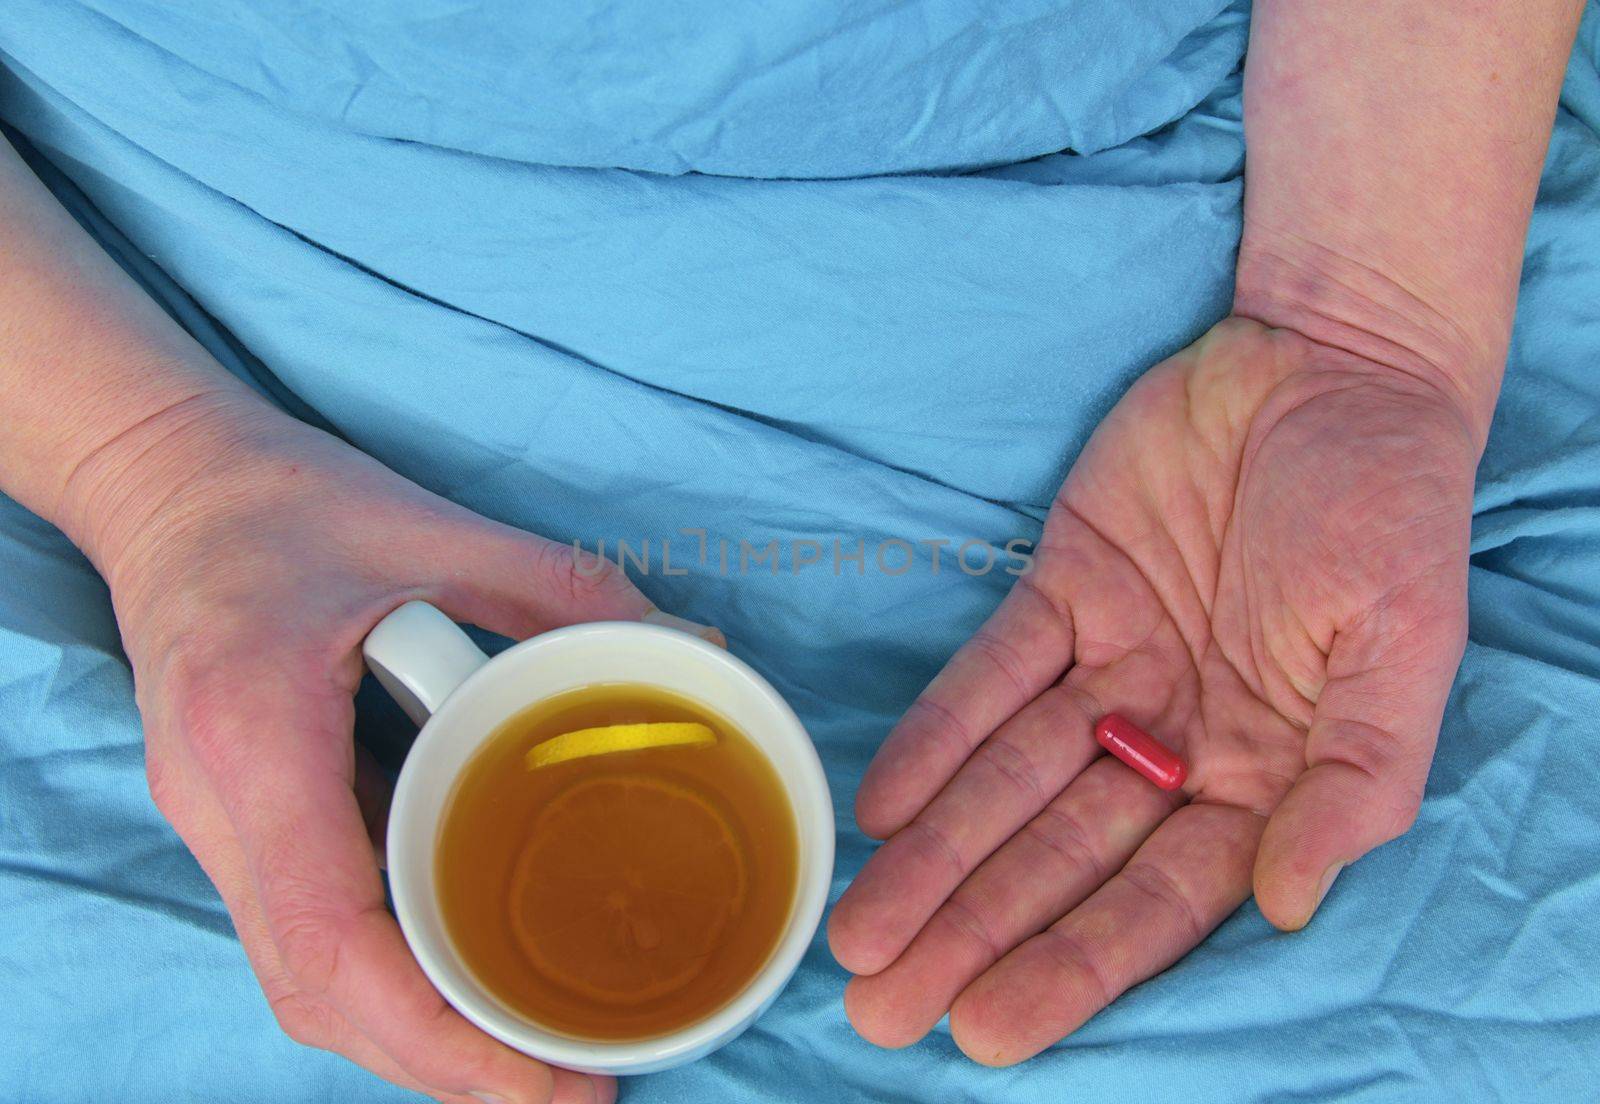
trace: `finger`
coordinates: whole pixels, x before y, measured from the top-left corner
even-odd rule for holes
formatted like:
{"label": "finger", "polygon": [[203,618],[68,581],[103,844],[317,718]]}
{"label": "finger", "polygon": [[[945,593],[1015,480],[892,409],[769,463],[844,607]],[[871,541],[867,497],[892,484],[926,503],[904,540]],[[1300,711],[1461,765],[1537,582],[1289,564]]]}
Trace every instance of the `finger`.
{"label": "finger", "polygon": [[209,705],[195,714],[187,739],[238,835],[276,953],[296,993],[313,1007],[330,1006],[412,1078],[436,1093],[488,1093],[513,1104],[548,1100],[553,1085],[549,1069],[480,1032],[446,1004],[419,968],[387,907],[366,826],[352,791],[354,770],[350,734],[353,721],[352,686],[311,686],[299,679],[233,671],[225,681],[194,694]]}
{"label": "finger", "polygon": [[619,564],[590,552],[494,524],[485,533],[474,529],[452,553],[403,565],[404,574],[414,575],[419,567],[433,579],[428,595],[451,616],[517,641],[559,626],[602,620],[642,620],[695,635],[723,648],[727,640],[719,629],[661,611],[632,584]]}
{"label": "finger", "polygon": [[1118,874],[1061,920],[1013,950],[963,991],[949,1013],[952,1037],[967,1055],[982,1064],[1001,1066],[1023,1061],[1072,1032],[1125,990],[1170,966],[1205,938],[1249,896],[1251,864],[1262,829],[1262,818],[1244,809],[1210,804],[1190,804],[1170,815]]}
{"label": "finger", "polygon": [[[342,811],[332,805],[340,796],[333,787],[303,786],[307,801],[321,807],[315,814],[299,816],[294,825],[255,823],[246,828],[253,873],[279,954],[296,986],[311,998],[325,1001],[394,1060],[408,1075],[441,1092],[489,1094],[516,1104],[548,1100],[552,1087],[551,1072],[481,1033],[445,1003],[420,970],[385,906],[377,879],[358,889],[346,876],[366,838],[353,802],[347,796]],[[345,869],[330,875],[329,867]]]}
{"label": "finger", "polygon": [[516,640],[559,626],[599,620],[637,620],[655,608],[614,561],[514,529],[475,521],[465,534],[453,534],[455,546],[443,546],[399,568],[407,574],[421,573],[435,585],[436,602],[451,615]]}
{"label": "finger", "polygon": [[1413,594],[1391,604],[1363,625],[1336,638],[1329,656],[1329,677],[1319,697],[1306,746],[1307,767],[1270,817],[1255,866],[1254,883],[1258,906],[1270,922],[1288,931],[1303,927],[1321,904],[1340,868],[1408,830],[1418,813],[1449,690],[1464,647],[1465,619],[1461,605]]}
{"label": "finger", "polygon": [[654,608],[642,616],[642,621],[697,636],[718,647],[726,649],[728,644],[725,634],[718,628],[692,621],[688,619]]}
{"label": "finger", "polygon": [[599,1077],[553,1067],[554,1086],[551,1104],[613,1104],[616,1098],[617,1088],[615,1079],[611,1077]]}
{"label": "finger", "polygon": [[1022,576],[985,624],[962,646],[908,710],[884,742],[865,773],[856,800],[856,819],[863,833],[884,839],[906,825],[938,792],[974,750],[997,727],[1061,677],[1071,660],[1074,638],[1071,619],[1065,607],[1058,606],[1042,588],[1036,572]]}
{"label": "finger", "polygon": [[894,835],[872,856],[839,901],[830,917],[828,936],[836,960],[854,974],[874,974],[896,959],[963,879],[1037,813],[1101,752],[1092,732],[1098,709],[1084,690],[1060,682],[1045,691],[1004,724],[971,756],[950,782],[913,821]]}
{"label": "finger", "polygon": [[348,1022],[327,1006],[312,1002],[303,1002],[291,990],[277,997],[269,996],[269,1002],[279,1025],[290,1038],[302,1045],[337,1054],[387,1082],[447,1104],[484,1104],[480,1097],[439,1091],[413,1078],[370,1040],[349,1026]]}
{"label": "finger", "polygon": [[899,1047],[918,1041],[943,1017],[962,990],[1016,945],[1033,936],[1083,901],[1124,865],[1155,828],[1181,804],[1184,796],[1159,790],[1109,756],[1102,756],[981,866],[934,915],[901,956],[879,974],[853,979],[846,987],[845,1008],[857,1032],[878,1046]]}
{"label": "finger", "polygon": [[[301,1001],[279,961],[232,825],[203,779],[176,741],[151,739],[151,754],[161,760],[165,779],[158,802],[221,896],[246,956],[279,1025],[298,1042],[337,1053],[387,1081],[414,1092],[429,1094],[430,1088],[411,1077],[365,1037],[354,1031],[336,1012]],[[479,1104],[470,1097],[438,1096],[455,1104]]]}

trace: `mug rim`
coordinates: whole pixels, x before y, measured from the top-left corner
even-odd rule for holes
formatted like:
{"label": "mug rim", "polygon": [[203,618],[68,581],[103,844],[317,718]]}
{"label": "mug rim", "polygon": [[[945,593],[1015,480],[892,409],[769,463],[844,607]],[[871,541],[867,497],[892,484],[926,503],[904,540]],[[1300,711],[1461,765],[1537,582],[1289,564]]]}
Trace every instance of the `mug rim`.
{"label": "mug rim", "polygon": [[[814,743],[792,708],[761,674],[728,651],[679,630],[632,621],[604,621],[561,627],[521,641],[494,655],[464,679],[419,730],[397,777],[386,833],[389,890],[403,935],[427,978],[452,1006],[483,1031],[533,1058],[584,1072],[615,1074],[663,1068],[711,1052],[759,1016],[792,977],[818,930],[832,880],[836,831],[830,788]],[[415,765],[428,750],[447,741],[457,729],[455,720],[478,689],[511,662],[525,662],[528,655],[586,638],[620,633],[656,640],[662,646],[693,651],[756,691],[776,721],[772,735],[798,750],[800,778],[772,763],[795,816],[802,860],[789,917],[765,963],[731,999],[711,1013],[683,1028],[635,1040],[587,1040],[566,1035],[469,991],[461,992],[438,960],[446,959],[467,978],[477,978],[443,931],[444,946],[437,946],[418,916],[428,877],[419,875],[414,885],[407,861],[412,851],[402,840],[421,781]],[[464,767],[514,709],[482,731],[448,783],[453,789]],[[438,826],[447,802],[434,822],[425,860],[436,861]],[[814,824],[819,844],[806,848],[803,829]],[[531,696],[518,710],[550,697]]]}

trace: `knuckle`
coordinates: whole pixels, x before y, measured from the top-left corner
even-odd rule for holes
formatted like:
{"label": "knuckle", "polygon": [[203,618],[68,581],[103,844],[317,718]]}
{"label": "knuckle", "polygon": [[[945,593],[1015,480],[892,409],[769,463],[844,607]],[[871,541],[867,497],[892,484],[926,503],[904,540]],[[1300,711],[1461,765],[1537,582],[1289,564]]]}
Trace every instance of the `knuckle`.
{"label": "knuckle", "polygon": [[1107,1006],[1122,990],[1107,973],[1096,950],[1075,929],[1068,927],[1051,927],[1035,937],[1047,956],[1063,977],[1075,979],[1080,985],[1088,990],[1097,1008]]}
{"label": "knuckle", "polygon": [[968,869],[959,849],[946,831],[933,821],[923,818],[912,822],[902,833],[910,837],[910,845],[935,865],[946,868],[956,875],[964,876]]}
{"label": "knuckle", "polygon": [[473,1085],[489,1085],[504,1081],[505,1076],[493,1044],[441,1047],[429,1045],[429,1041],[445,1037],[449,1033],[441,1029],[443,1021],[457,1013],[435,994],[429,999],[408,1001],[393,1011],[397,1021],[404,1023],[419,1044],[394,1057],[407,1074],[422,1082],[443,1088],[456,1087],[460,1092]]}
{"label": "knuckle", "polygon": [[567,545],[541,541],[536,548],[541,572],[564,596],[581,605],[633,595],[634,588],[623,569],[613,560]]}
{"label": "knuckle", "polygon": [[1132,862],[1121,872],[1126,881],[1180,924],[1190,941],[1197,944],[1208,934],[1212,925],[1200,914],[1184,889],[1176,883],[1171,875],[1153,862]]}
{"label": "knuckle", "polygon": [[1032,821],[1022,828],[1025,837],[1038,843],[1044,854],[1052,856],[1062,869],[1069,872],[1083,870],[1097,881],[1103,882],[1109,874],[1107,863],[1098,853],[1083,822],[1076,816],[1057,805],[1049,805]]}
{"label": "knuckle", "polygon": [[325,887],[313,884],[302,872],[306,869],[305,860],[287,853],[283,845],[263,849],[260,865],[260,880],[266,892],[265,900],[272,932],[284,969],[302,993],[317,998],[328,991],[339,968],[339,958],[344,932],[343,916],[327,903]]}
{"label": "knuckle", "polygon": [[1063,598],[1041,584],[1033,573],[1020,575],[1015,588],[1049,611],[1061,623],[1069,628],[1073,626],[1074,620],[1070,608]]}
{"label": "knuckle", "polygon": [[915,700],[907,710],[895,734],[899,738],[909,737],[919,743],[928,743],[942,746],[963,758],[970,752],[973,743],[970,730],[957,714],[933,695],[926,692]]}
{"label": "knuckle", "polygon": [[1321,757],[1340,761],[1380,783],[1394,771],[1403,757],[1404,749],[1402,741],[1393,733],[1379,726],[1354,720],[1324,722],[1323,732],[1317,734],[1325,743]]}
{"label": "knuckle", "polygon": [[1392,799],[1382,803],[1378,811],[1378,820],[1383,837],[1388,841],[1403,835],[1413,827],[1418,817],[1423,796],[1420,790],[1408,788],[1394,795]]}
{"label": "knuckle", "polygon": [[984,918],[959,893],[950,897],[939,912],[943,921],[986,955],[990,964],[1003,957],[1007,949]]}
{"label": "knuckle", "polygon": [[1013,691],[1025,700],[1032,698],[1037,691],[1027,671],[1027,664],[1015,645],[992,630],[986,627],[980,629],[970,638],[969,645],[1011,684]]}
{"label": "knuckle", "polygon": [[337,928],[326,913],[316,909],[293,910],[277,918],[274,933],[285,971],[311,996],[320,996],[328,991],[338,968],[340,945]]}
{"label": "knuckle", "polygon": [[425,1048],[411,1063],[414,1075],[428,1083],[458,1084],[464,1086],[494,1084],[504,1079],[503,1074],[481,1048],[471,1047],[447,1053],[431,1048]]}
{"label": "knuckle", "polygon": [[336,1038],[333,1013],[323,1004],[306,999],[296,992],[269,998],[269,1005],[280,1028],[290,1039],[304,1046],[320,1049],[331,1049]]}
{"label": "knuckle", "polygon": [[1025,802],[1030,810],[1039,809],[1051,798],[1045,791],[1038,766],[1026,752],[1008,740],[997,737],[986,742],[979,751],[980,760]]}
{"label": "knuckle", "polygon": [[1334,723],[1327,730],[1331,737],[1324,746],[1324,760],[1340,763],[1363,776],[1361,782],[1369,795],[1367,810],[1372,828],[1382,839],[1389,840],[1404,834],[1416,821],[1423,798],[1428,761],[1416,754],[1416,744],[1385,728],[1367,723],[1347,720]]}

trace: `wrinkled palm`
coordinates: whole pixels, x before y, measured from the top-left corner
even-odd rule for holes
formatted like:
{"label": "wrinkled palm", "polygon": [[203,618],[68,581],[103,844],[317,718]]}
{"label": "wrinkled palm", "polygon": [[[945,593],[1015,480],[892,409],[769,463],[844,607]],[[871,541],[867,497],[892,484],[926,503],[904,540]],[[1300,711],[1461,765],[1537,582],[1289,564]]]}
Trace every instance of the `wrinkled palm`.
{"label": "wrinkled palm", "polygon": [[[829,930],[836,957],[856,975],[845,996],[852,1021],[867,1039],[892,1047],[918,1040],[949,1010],[955,1041],[979,1062],[1018,1062],[1069,1033],[1120,993],[1185,955],[1254,891],[1264,914],[1283,928],[1304,925],[1338,867],[1406,829],[1419,803],[1443,707],[1463,646],[1472,483],[1478,447],[1454,396],[1429,381],[1234,318],[1145,375],[1101,424],[1071,471],[1048,518],[1032,570],[922,694],[884,744],[861,785],[856,812],[863,831],[887,840],[837,906]],[[1091,733],[1096,719],[1118,711],[1184,755],[1191,769],[1183,793],[1167,795],[1101,752]]]}

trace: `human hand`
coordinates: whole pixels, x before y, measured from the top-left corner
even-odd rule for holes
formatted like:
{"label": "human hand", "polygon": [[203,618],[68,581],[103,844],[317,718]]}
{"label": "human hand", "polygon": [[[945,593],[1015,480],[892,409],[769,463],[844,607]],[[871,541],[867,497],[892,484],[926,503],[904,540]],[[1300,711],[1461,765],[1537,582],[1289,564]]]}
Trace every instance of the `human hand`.
{"label": "human hand", "polygon": [[362,675],[361,641],[382,616],[414,597],[434,603],[455,617],[516,639],[575,621],[650,617],[667,620],[614,568],[578,570],[571,549],[485,519],[434,496],[334,439],[258,406],[224,403],[222,410],[179,410],[154,446],[137,445],[142,473],[188,468],[177,491],[107,477],[112,459],[98,456],[96,481],[107,485],[97,511],[115,522],[94,541],[111,588],[145,726],[151,794],[216,884],[278,1022],[297,1041],[339,1053],[395,1084],[448,1101],[489,1100],[517,1104],[613,1100],[614,1081],[546,1067],[483,1034],[444,1002],[415,962],[386,904],[373,844],[382,840],[388,782],[352,739],[353,694]]}
{"label": "human hand", "polygon": [[[880,1046],[904,1046],[922,1037],[949,1010],[952,1037],[972,1059],[997,1066],[1024,1060],[1071,1032],[1125,990],[1181,959],[1253,893],[1265,917],[1285,930],[1305,925],[1340,867],[1408,829],[1418,809],[1446,697],[1464,647],[1466,578],[1473,480],[1483,430],[1450,385],[1233,318],[1141,378],[1095,432],[1061,489],[1036,551],[1035,566],[910,708],[871,764],[857,796],[857,820],[866,834],[886,839],[833,910],[828,933],[836,959],[854,974],[844,1000],[855,1029]],[[1092,726],[1108,712],[1121,713],[1182,755],[1190,768],[1183,791],[1169,795],[1100,751]]]}

